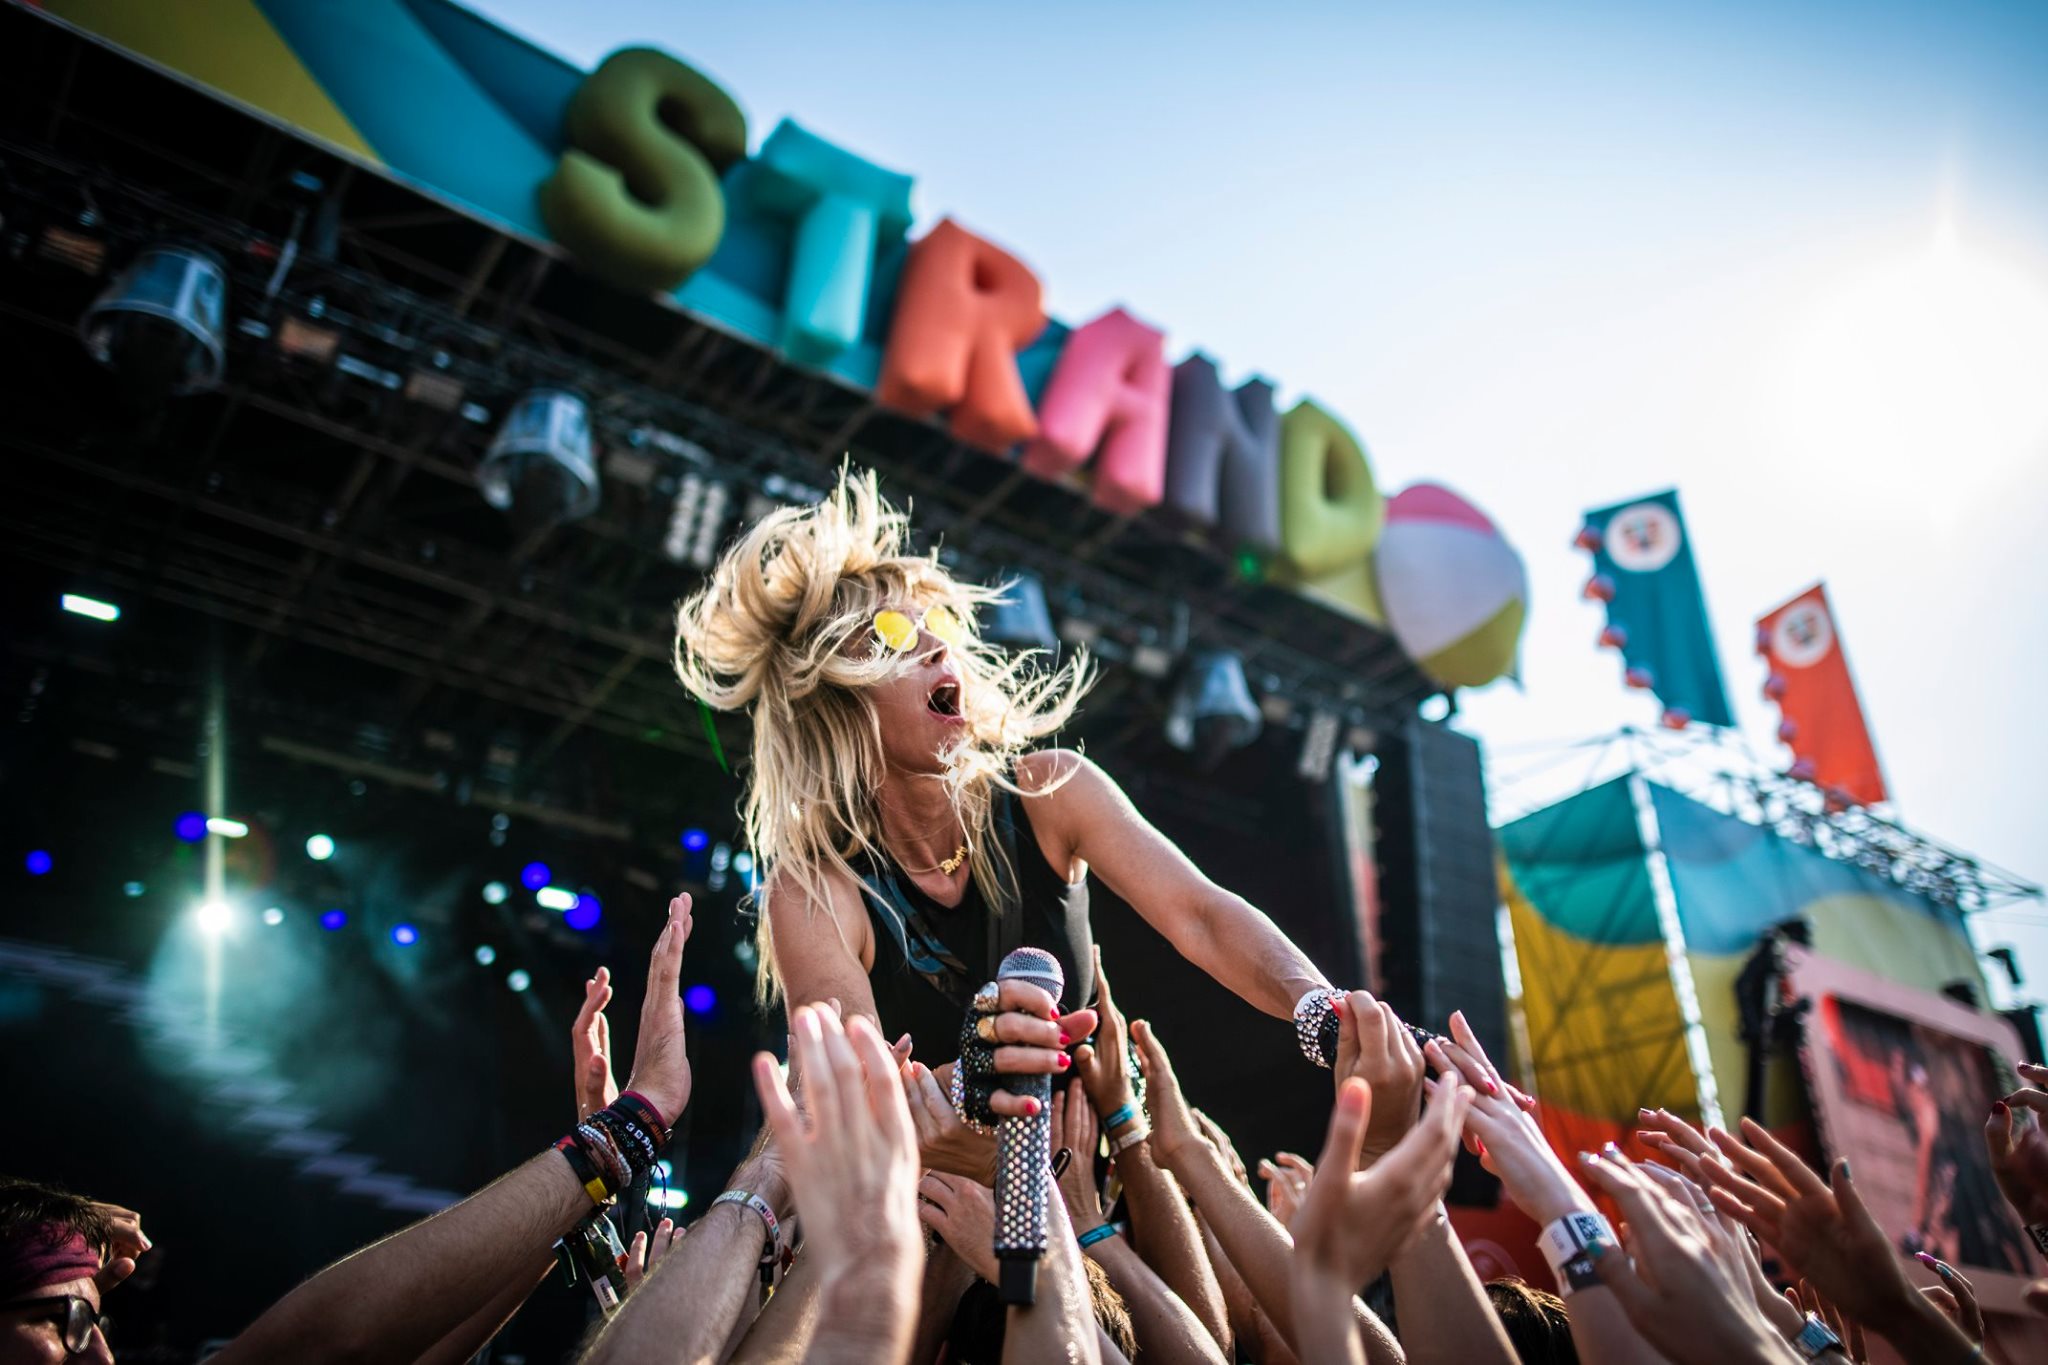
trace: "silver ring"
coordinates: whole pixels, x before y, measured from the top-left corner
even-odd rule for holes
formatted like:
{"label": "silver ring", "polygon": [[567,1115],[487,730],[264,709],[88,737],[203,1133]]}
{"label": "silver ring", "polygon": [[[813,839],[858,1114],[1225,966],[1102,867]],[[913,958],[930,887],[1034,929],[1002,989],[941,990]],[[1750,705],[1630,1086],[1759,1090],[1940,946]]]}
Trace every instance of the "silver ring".
{"label": "silver ring", "polygon": [[979,1014],[994,1014],[999,1010],[1000,988],[996,981],[988,981],[977,990],[971,1000],[971,1007]]}

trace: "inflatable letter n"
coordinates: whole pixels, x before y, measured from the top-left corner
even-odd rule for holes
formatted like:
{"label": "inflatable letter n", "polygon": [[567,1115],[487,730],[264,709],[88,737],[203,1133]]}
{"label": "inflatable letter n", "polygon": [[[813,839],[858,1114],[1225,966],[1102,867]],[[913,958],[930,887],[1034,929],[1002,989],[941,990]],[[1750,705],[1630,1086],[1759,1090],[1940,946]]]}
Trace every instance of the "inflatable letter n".
{"label": "inflatable letter n", "polygon": [[1163,355],[1164,335],[1116,308],[1078,329],[1068,338],[1039,404],[1040,435],[1025,452],[1024,468],[1034,476],[1055,482],[1097,456],[1092,498],[1098,506],[1118,515],[1132,515],[1159,504],[1164,493],[1171,376]]}
{"label": "inflatable letter n", "polygon": [[922,418],[950,409],[950,428],[961,441],[998,453],[1037,435],[1038,427],[1016,363],[1016,353],[1033,342],[1045,326],[1039,281],[1026,266],[1005,252],[946,219],[912,246],[905,262],[876,394],[881,405]]}
{"label": "inflatable letter n", "polygon": [[546,227],[586,271],[624,290],[650,292],[671,290],[711,259],[725,230],[725,202],[719,179],[721,171],[746,156],[746,119],[733,99],[712,80],[663,52],[636,47],[610,55],[571,97],[565,120],[567,146],[553,174],[539,187],[539,205]]}
{"label": "inflatable letter n", "polygon": [[1371,558],[1385,525],[1386,507],[1362,446],[1342,422],[1308,400],[1301,401],[1282,420],[1280,465],[1281,553],[1274,565],[1277,575],[1373,623],[1384,624]]}
{"label": "inflatable letter n", "polygon": [[1280,426],[1270,382],[1254,378],[1232,391],[1225,390],[1213,360],[1196,352],[1182,361],[1173,371],[1165,501],[1181,518],[1198,527],[1219,529],[1225,542],[1271,554],[1281,548],[1278,465]]}

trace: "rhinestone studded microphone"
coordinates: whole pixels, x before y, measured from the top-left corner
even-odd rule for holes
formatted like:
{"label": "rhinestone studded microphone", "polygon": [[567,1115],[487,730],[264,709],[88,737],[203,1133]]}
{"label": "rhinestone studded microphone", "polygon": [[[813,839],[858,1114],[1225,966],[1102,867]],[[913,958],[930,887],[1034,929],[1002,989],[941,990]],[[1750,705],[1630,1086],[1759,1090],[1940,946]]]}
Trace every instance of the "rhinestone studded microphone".
{"label": "rhinestone studded microphone", "polygon": [[[1047,1212],[1052,1178],[1050,1168],[1050,1079],[1048,1075],[1004,1076],[1002,1087],[1015,1095],[1034,1097],[1040,1104],[1035,1117],[1003,1117],[998,1127],[999,1161],[994,1190],[996,1216],[992,1248],[999,1264],[999,1298],[1004,1304],[1034,1305],[1038,1264],[1047,1242]],[[1044,989],[1059,1003],[1064,987],[1063,971],[1057,959],[1042,950],[1027,947],[1015,949],[1002,960],[998,980],[1019,979]]]}

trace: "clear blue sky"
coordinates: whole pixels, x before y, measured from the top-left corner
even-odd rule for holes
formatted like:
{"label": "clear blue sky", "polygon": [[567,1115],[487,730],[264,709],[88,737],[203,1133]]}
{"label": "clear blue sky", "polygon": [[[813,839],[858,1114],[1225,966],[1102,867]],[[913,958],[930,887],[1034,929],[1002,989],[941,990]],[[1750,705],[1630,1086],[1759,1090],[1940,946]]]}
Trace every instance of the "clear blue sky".
{"label": "clear blue sky", "polygon": [[[1683,491],[1727,675],[1746,733],[1767,753],[1776,717],[1758,697],[1751,621],[1819,577],[1828,580],[1902,817],[2036,881],[2048,879],[2039,776],[2048,760],[2039,695],[2048,672],[2048,50],[2048,4],[1489,7],[1284,4],[677,4],[475,0],[478,9],[587,67],[623,44],[662,46],[724,83],[748,112],[756,143],[785,115],[885,165],[915,174],[921,223],[949,214],[1016,251],[1042,275],[1053,311],[1075,322],[1119,302],[1240,374],[1255,370],[1342,413],[1365,440],[1389,490],[1426,477],[1455,485],[1492,513],[1527,557],[1534,595],[1521,692],[1503,684],[1464,700],[1463,725],[1502,749],[1653,721],[1594,642],[1600,615],[1576,597],[1586,563],[1568,544],[1582,509],[1674,484]],[[1979,924],[1981,938],[2021,942],[2034,998],[2048,997],[2048,910]]]}

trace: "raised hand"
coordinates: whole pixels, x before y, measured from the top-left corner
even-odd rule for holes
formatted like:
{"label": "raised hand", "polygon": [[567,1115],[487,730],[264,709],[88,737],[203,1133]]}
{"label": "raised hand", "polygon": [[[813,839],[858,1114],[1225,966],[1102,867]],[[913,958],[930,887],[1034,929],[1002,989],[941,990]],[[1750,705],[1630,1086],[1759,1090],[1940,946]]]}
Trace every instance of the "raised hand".
{"label": "raised hand", "polygon": [[1367,1083],[1372,1094],[1371,1121],[1364,1138],[1361,1160],[1369,1165],[1393,1146],[1413,1125],[1419,1112],[1426,1070],[1422,1049],[1391,1008],[1363,990],[1350,992],[1340,1003],[1337,1054],[1334,1069],[1337,1086],[1353,1076]]}
{"label": "raised hand", "polygon": [[1370,1170],[1359,1170],[1359,1152],[1370,1125],[1371,1087],[1353,1076],[1342,1083],[1316,1170],[1292,1222],[1295,1250],[1291,1274],[1297,1334],[1304,1358],[1338,1358],[1337,1342],[1356,1343],[1350,1301],[1357,1288],[1376,1278],[1430,1219],[1451,1175],[1472,1092],[1454,1081],[1435,1086],[1429,1112]]}
{"label": "raised hand", "polygon": [[994,1215],[993,1192],[988,1186],[964,1177],[934,1171],[925,1173],[917,1185],[918,1216],[925,1225],[932,1227],[956,1256],[986,1282],[996,1283],[1000,1272],[993,1248]]}
{"label": "raised hand", "polygon": [[978,1133],[962,1123],[948,1096],[944,1074],[955,1064],[949,1063],[937,1073],[920,1062],[911,1061],[901,1066],[901,1075],[923,1166],[985,1183],[993,1183],[998,1153],[997,1138],[991,1133]]}
{"label": "raised hand", "polygon": [[1166,1050],[1148,1020],[1133,1021],[1131,1028],[1147,1083],[1146,1108],[1151,1126],[1150,1144],[1157,1161],[1169,1167],[1192,1144],[1206,1140],[1183,1094]]}
{"label": "raised hand", "polygon": [[821,1279],[861,1269],[866,1261],[901,1257],[909,1264],[920,1247],[916,1212],[917,1146],[898,1068],[870,1019],[856,1015],[844,1028],[832,1010],[803,1005],[792,1018],[794,1059],[802,1072],[808,1114],[799,1114],[772,1055],[763,1052],[755,1058],[755,1082],[804,1226],[807,1255],[817,1255]]}
{"label": "raised hand", "polygon": [[121,1206],[100,1202],[93,1205],[95,1211],[106,1221],[110,1245],[104,1262],[94,1279],[102,1298],[134,1273],[139,1257],[154,1245],[143,1232],[139,1213]]}
{"label": "raised hand", "polygon": [[1604,1158],[1582,1153],[1581,1164],[1588,1182],[1615,1200],[1629,1228],[1629,1255],[1601,1241],[1590,1248],[1600,1282],[1613,1290],[1632,1326],[1674,1365],[1718,1365],[1722,1362],[1765,1362],[1786,1360],[1782,1336],[1763,1316],[1743,1272],[1730,1267],[1715,1247],[1712,1223],[1689,1201],[1676,1197],[1611,1146]]}
{"label": "raised hand", "polygon": [[1459,1079],[1475,1091],[1466,1125],[1467,1136],[1483,1148],[1482,1165],[1501,1179],[1505,1193],[1541,1227],[1573,1210],[1593,1207],[1587,1195],[1545,1139],[1532,1114],[1498,1073],[1460,1012],[1451,1016],[1451,1038],[1433,1041],[1423,1049],[1425,1057],[1441,1076]]}
{"label": "raised hand", "polygon": [[1915,1258],[1942,1278],[1942,1284],[1922,1288],[1920,1292],[1944,1312],[1974,1345],[1981,1345],[1985,1337],[1985,1322],[1972,1283],[1953,1267],[1922,1251]]}
{"label": "raised hand", "polygon": [[627,1087],[648,1099],[671,1127],[676,1125],[690,1098],[692,1081],[684,1031],[684,1007],[678,991],[681,958],[692,928],[691,898],[686,892],[669,902],[668,918],[652,950],[646,991],[641,1008],[635,1056]]}
{"label": "raised hand", "polygon": [[[2030,1084],[1994,1104],[1985,1128],[1985,1138],[1993,1173],[2001,1191],[2028,1226],[2048,1225],[2048,1128],[2048,1068],[2030,1063],[2020,1063],[2017,1070]],[[2032,1123],[2025,1123],[2014,1110],[2032,1110]]]}
{"label": "raised hand", "polygon": [[636,1232],[628,1246],[623,1272],[629,1294],[637,1290],[673,1246],[681,1240],[685,1230],[677,1227],[671,1218],[663,1217],[651,1232],[645,1231]]}
{"label": "raised hand", "polygon": [[[619,1090],[612,1072],[608,1020],[604,1012],[613,995],[608,968],[600,966],[594,976],[586,981],[584,1000],[570,1030],[574,1073],[573,1080],[577,1119],[579,1123],[616,1100]],[[673,1117],[664,1112],[664,1117],[673,1122]]]}
{"label": "raised hand", "polygon": [[1315,1175],[1315,1166],[1295,1153],[1281,1152],[1271,1159],[1261,1159],[1257,1172],[1267,1183],[1267,1208],[1282,1225],[1290,1227],[1309,1183]]}
{"label": "raised hand", "polygon": [[1099,1022],[1092,1042],[1080,1046],[1074,1054],[1075,1071],[1086,1089],[1088,1099],[1099,1116],[1108,1117],[1133,1100],[1135,1093],[1130,1068],[1130,1052],[1125,1018],[1114,1002],[1108,981],[1101,964],[1101,950],[1098,944],[1094,950],[1094,965]]}
{"label": "raised hand", "polygon": [[[993,1069],[997,1075],[1043,1074],[1058,1077],[1068,1072],[1075,1060],[1065,1049],[1077,1040],[1096,1032],[1099,1017],[1094,1009],[1080,1009],[1061,1016],[1050,993],[1019,978],[999,981],[996,1012],[981,1017],[993,1035],[982,1035],[992,1045]],[[989,1107],[997,1116],[1029,1116],[1036,1113],[1037,1100],[997,1088],[990,1094]]]}
{"label": "raised hand", "polygon": [[1074,1227],[1083,1232],[1102,1224],[1104,1212],[1100,1187],[1096,1184],[1095,1161],[1100,1139],[1099,1125],[1092,1103],[1079,1083],[1063,1087],[1052,1095],[1051,1144],[1054,1151],[1068,1150],[1069,1158],[1057,1181]]}

